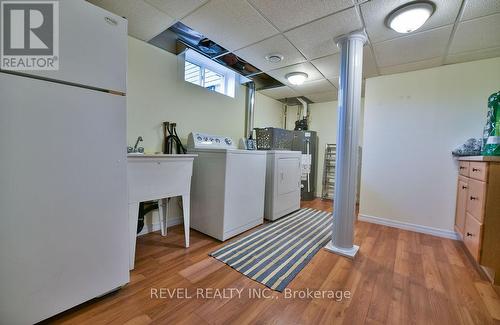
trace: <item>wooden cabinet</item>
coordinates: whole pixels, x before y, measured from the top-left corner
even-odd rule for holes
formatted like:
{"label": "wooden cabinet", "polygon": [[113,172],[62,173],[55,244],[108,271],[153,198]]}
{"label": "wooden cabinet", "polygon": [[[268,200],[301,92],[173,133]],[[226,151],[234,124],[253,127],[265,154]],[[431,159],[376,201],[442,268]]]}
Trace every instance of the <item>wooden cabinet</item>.
{"label": "wooden cabinet", "polygon": [[457,185],[457,196],[455,228],[470,254],[480,265],[485,266],[495,271],[493,278],[495,285],[500,284],[500,157],[464,157],[459,160],[459,173]]}

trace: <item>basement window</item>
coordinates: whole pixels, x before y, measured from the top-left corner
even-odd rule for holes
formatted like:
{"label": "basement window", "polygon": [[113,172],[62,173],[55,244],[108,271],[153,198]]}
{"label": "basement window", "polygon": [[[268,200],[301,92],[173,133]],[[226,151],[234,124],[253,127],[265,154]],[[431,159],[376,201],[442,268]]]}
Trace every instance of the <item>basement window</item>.
{"label": "basement window", "polygon": [[185,52],[184,71],[184,80],[191,83],[202,87],[211,91],[214,91],[234,98],[235,92],[235,85],[236,73],[229,69],[190,49]]}

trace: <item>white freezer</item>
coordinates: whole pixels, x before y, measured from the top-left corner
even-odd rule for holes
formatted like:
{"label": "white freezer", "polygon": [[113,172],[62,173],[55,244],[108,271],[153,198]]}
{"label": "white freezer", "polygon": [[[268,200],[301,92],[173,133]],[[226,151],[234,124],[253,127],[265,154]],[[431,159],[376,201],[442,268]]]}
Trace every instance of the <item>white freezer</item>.
{"label": "white freezer", "polygon": [[59,71],[22,71],[24,73],[76,84],[126,93],[127,54],[128,41],[127,32],[127,19],[113,14],[101,8],[83,0],[65,0],[59,2],[59,29],[60,35],[59,48]]}
{"label": "white freezer", "polygon": [[28,324],[37,322],[123,285],[129,281],[128,262],[128,235],[126,165],[126,97],[18,76],[0,73],[0,316],[0,324]]}

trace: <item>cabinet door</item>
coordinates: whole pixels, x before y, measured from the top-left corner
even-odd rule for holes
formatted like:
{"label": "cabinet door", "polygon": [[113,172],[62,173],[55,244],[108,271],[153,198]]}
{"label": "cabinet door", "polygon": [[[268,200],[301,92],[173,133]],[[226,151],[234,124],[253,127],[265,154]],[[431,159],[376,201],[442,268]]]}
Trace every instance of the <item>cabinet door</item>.
{"label": "cabinet door", "polygon": [[484,214],[486,199],[486,183],[484,182],[473,179],[469,179],[468,184],[469,189],[468,190],[468,197],[466,210],[474,217],[480,222],[483,222]]}
{"label": "cabinet door", "polygon": [[465,218],[467,201],[468,189],[468,180],[463,177],[459,177],[458,181],[457,192],[457,200],[456,213],[455,226],[457,231],[459,231],[463,239],[465,223]]}

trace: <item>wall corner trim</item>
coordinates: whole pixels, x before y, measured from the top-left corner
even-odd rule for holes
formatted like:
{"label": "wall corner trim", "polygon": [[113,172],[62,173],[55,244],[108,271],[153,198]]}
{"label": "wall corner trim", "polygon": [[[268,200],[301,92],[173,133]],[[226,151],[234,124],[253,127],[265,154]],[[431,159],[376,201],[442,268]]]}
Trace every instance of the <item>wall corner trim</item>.
{"label": "wall corner trim", "polygon": [[448,230],[420,225],[398,221],[393,220],[385,218],[378,217],[362,214],[358,214],[358,220],[361,221],[392,227],[415,232],[422,233],[439,237],[446,238],[454,240],[460,240],[456,232]]}

